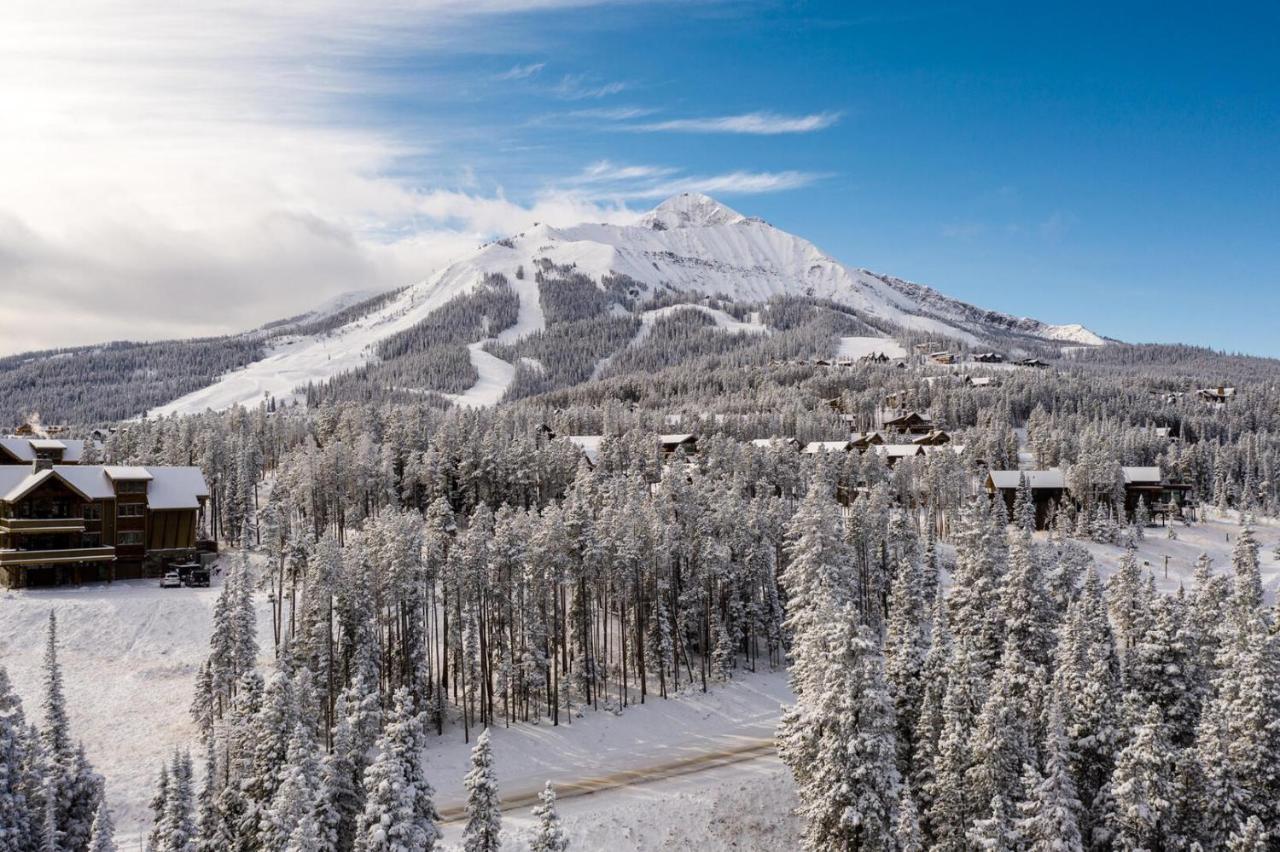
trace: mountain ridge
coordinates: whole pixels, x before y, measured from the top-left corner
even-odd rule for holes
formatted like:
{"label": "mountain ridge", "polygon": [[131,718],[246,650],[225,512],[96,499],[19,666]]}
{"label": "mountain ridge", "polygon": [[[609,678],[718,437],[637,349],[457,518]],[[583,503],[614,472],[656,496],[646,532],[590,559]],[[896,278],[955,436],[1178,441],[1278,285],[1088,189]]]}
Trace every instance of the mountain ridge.
{"label": "mountain ridge", "polygon": [[496,333],[466,342],[480,393],[452,392],[444,395],[459,404],[493,404],[504,381],[509,384],[514,366],[509,364],[500,377],[485,341],[512,344],[548,329],[542,305],[547,279],[571,278],[618,291],[611,309],[622,315],[645,303],[714,298],[759,305],[782,296],[837,302],[862,316],[909,332],[958,340],[970,346],[991,345],[994,336],[1014,335],[1048,345],[1102,345],[1104,339],[1080,325],[1057,325],[969,305],[924,285],[840,263],[807,240],[743,214],[706,195],[685,192],[663,202],[630,225],[585,223],[569,226],[539,224],[523,232],[484,245],[421,281],[391,294],[374,310],[319,335],[280,335],[260,360],[235,370],[210,385],[152,410],[154,416],[255,403],[266,397],[295,398],[299,388],[377,363],[379,346],[390,337],[405,334],[451,302],[473,293],[485,281],[504,279],[518,305],[515,321]]}

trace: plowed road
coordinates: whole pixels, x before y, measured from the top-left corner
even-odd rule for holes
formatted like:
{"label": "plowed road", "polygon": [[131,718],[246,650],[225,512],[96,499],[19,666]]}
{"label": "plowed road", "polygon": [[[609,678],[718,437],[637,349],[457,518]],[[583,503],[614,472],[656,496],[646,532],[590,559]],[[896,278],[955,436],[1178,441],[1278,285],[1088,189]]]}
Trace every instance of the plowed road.
{"label": "plowed road", "polygon": [[[748,761],[773,754],[775,750],[773,738],[751,738],[727,748],[698,753],[660,764],[571,781],[553,781],[558,801],[583,797],[610,790],[638,785],[692,774],[710,769]],[[535,789],[524,789],[502,794],[502,810],[529,807],[536,803],[544,787],[539,786]],[[441,824],[457,823],[465,820],[465,805],[453,804],[439,809]]]}

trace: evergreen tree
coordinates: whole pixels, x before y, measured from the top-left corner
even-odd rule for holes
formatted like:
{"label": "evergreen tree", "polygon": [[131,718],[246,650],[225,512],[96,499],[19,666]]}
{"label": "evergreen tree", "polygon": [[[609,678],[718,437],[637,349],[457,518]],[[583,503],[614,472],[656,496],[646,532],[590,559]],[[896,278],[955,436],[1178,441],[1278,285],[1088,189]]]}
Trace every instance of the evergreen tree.
{"label": "evergreen tree", "polygon": [[1060,702],[1056,696],[1050,705],[1048,729],[1045,745],[1045,775],[1038,785],[1029,791],[1029,798],[1020,805],[1021,818],[1018,822],[1018,831],[1029,852],[1081,852],[1083,845],[1077,821],[1081,806],[1070,770],[1068,745]]}
{"label": "evergreen tree", "polygon": [[552,783],[548,781],[539,797],[539,804],[533,808],[532,814],[537,823],[536,833],[531,845],[531,852],[565,852],[569,847],[569,840],[562,827],[555,805],[556,798]]}
{"label": "evergreen tree", "polygon": [[114,838],[114,826],[106,802],[100,804],[93,820],[87,852],[116,852],[117,848]]}
{"label": "evergreen tree", "polygon": [[463,834],[465,852],[495,852],[500,848],[501,816],[496,777],[494,773],[489,731],[485,729],[478,738],[471,754],[471,767],[464,779],[464,786],[467,791],[466,815],[467,819]]}
{"label": "evergreen tree", "polygon": [[378,756],[364,773],[364,787],[367,792],[366,804],[357,824],[355,848],[359,852],[402,852],[434,849],[439,837],[434,808],[431,804],[431,790],[414,781],[421,776],[421,718],[414,712],[409,691],[403,687],[395,695],[394,708],[376,745]]}
{"label": "evergreen tree", "polygon": [[1173,839],[1174,809],[1174,771],[1171,748],[1159,707],[1153,704],[1138,725],[1129,744],[1119,753],[1109,789],[1111,804],[1108,821],[1113,833],[1115,847],[1126,852],[1167,848]]}

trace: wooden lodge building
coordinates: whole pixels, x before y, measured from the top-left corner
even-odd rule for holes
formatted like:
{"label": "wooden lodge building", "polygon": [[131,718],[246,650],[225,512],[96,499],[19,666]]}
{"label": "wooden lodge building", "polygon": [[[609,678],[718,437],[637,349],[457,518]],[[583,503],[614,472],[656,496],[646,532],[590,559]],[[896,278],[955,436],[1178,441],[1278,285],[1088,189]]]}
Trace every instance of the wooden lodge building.
{"label": "wooden lodge building", "polygon": [[139,578],[158,575],[171,562],[192,560],[196,555],[197,538],[209,492],[201,471],[195,467],[152,467],[57,464],[45,457],[26,464],[0,464],[0,585],[11,588]]}
{"label": "wooden lodge building", "polygon": [[[1189,503],[1192,489],[1191,485],[1166,481],[1159,466],[1145,467],[1123,467],[1125,517],[1132,517],[1141,499],[1145,500],[1152,518],[1159,516],[1166,519],[1180,515]],[[1025,476],[1036,510],[1036,528],[1042,529],[1046,527],[1052,506],[1062,504],[1069,494],[1062,471],[1057,469],[1043,470],[1020,470],[990,471],[985,485],[989,493],[1003,498],[1011,517],[1020,484]]]}

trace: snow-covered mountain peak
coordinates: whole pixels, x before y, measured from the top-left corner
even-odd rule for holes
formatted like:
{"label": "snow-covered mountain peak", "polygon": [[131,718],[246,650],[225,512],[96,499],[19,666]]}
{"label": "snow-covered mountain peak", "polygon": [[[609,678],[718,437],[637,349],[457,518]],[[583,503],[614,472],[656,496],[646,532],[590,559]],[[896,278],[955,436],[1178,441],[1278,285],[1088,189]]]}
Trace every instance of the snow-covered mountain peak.
{"label": "snow-covered mountain peak", "polygon": [[733,224],[745,221],[746,217],[703,193],[685,192],[667,199],[641,218],[638,222],[639,226],[656,230],[703,227]]}

